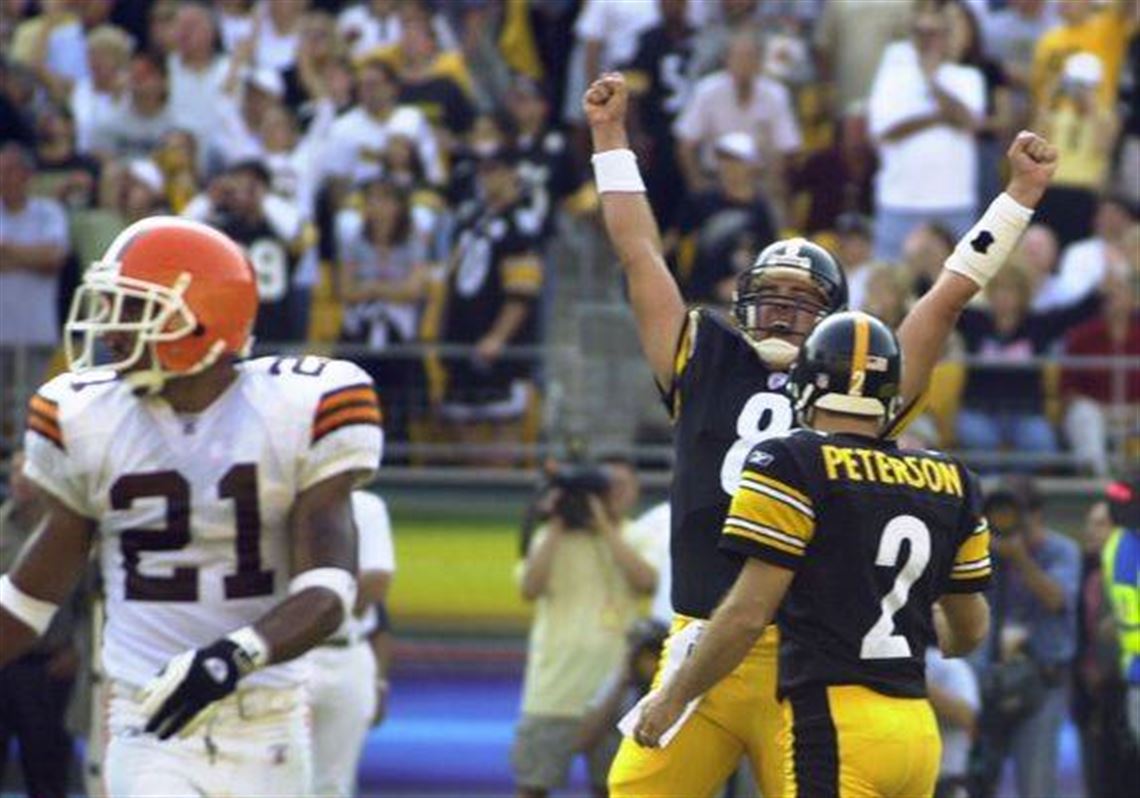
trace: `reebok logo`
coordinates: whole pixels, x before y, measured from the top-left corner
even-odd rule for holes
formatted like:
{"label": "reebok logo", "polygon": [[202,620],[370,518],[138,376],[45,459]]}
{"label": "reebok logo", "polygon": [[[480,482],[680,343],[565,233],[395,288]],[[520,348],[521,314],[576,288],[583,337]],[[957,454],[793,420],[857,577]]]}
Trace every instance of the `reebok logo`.
{"label": "reebok logo", "polygon": [[229,674],[229,669],[225,662],[216,657],[212,657],[203,661],[203,667],[212,679],[218,684],[222,684],[226,681]]}

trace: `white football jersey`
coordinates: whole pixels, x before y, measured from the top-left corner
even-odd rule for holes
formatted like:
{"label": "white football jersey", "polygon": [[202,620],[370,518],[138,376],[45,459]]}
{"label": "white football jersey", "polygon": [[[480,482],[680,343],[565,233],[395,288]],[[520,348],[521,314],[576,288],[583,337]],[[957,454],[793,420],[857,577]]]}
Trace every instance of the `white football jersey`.
{"label": "white football jersey", "polygon": [[[111,375],[63,375],[45,384],[31,402],[26,443],[28,477],[74,510],[96,522],[101,544],[101,567],[108,606],[103,651],[104,670],[113,678],[141,687],[176,653],[206,645],[233,630],[254,622],[286,597],[290,578],[288,520],[298,494],[333,475],[356,470],[370,476],[379,464],[382,445],[379,408],[370,377],[353,363],[312,357],[261,358],[238,365],[239,376],[209,408],[193,417],[176,415],[163,399],[136,396],[127,384]],[[254,673],[242,683],[278,687],[299,682],[304,668],[296,660]]]}

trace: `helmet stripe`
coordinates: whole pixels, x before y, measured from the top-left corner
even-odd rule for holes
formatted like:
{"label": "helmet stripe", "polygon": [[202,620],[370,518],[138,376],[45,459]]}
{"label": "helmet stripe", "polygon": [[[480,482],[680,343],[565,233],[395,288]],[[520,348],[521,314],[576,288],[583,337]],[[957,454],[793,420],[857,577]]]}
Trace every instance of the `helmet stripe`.
{"label": "helmet stripe", "polygon": [[867,318],[861,315],[856,315],[854,331],[854,350],[852,358],[852,370],[849,383],[848,394],[855,396],[862,396],[866,374],[867,358],[869,343],[869,324]]}

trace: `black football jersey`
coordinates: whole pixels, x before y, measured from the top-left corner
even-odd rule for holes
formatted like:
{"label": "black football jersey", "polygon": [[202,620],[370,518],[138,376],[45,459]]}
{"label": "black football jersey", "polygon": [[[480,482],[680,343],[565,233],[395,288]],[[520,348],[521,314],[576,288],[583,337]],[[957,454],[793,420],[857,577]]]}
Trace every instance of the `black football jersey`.
{"label": "black football jersey", "polygon": [[707,619],[739,575],[740,560],[717,549],[721,530],[747,454],[757,443],[769,437],[787,434],[793,427],[793,407],[784,390],[788,375],[772,371],[764,364],[748,339],[725,318],[710,310],[691,311],[679,345],[673,386],[664,398],[674,420],[675,463],[671,493],[672,604],[678,614]]}
{"label": "black football jersey", "polygon": [[902,450],[889,441],[863,436],[798,430],[787,436],[759,443],[749,454],[723,530],[721,549],[728,553],[761,559],[796,571],[776,619],[780,629],[779,695],[810,685],[860,684],[885,694],[906,697],[925,697],[924,652],[936,639],[931,619],[932,605],[943,593],[984,591],[990,582],[989,529],[981,513],[981,492],[973,475],[952,458],[927,450]]}
{"label": "black football jersey", "polygon": [[243,247],[256,273],[259,305],[254,335],[257,340],[268,343],[302,340],[306,332],[298,328],[295,309],[290,301],[293,277],[298,264],[298,259],[291,242],[281,238],[265,219],[250,221],[223,213],[210,222]]}
{"label": "black football jersey", "polygon": [[693,31],[687,28],[681,36],[673,37],[662,24],[645,31],[639,38],[636,54],[627,68],[633,75],[632,79],[643,83],[644,93],[638,103],[643,129],[671,135],[672,125],[688,97],[692,85],[691,62],[693,47]]}

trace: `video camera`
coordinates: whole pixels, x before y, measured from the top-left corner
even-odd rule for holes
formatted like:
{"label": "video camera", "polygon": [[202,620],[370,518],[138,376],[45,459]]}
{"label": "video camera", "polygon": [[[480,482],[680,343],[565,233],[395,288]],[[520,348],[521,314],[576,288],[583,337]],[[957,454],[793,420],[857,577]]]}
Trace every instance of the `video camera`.
{"label": "video camera", "polygon": [[589,497],[594,496],[600,497],[610,489],[610,479],[605,467],[587,462],[557,464],[549,473],[547,480],[547,489],[558,489],[562,492],[553,508],[553,515],[562,519],[568,530],[588,530],[593,528],[592,515],[589,504]]}

